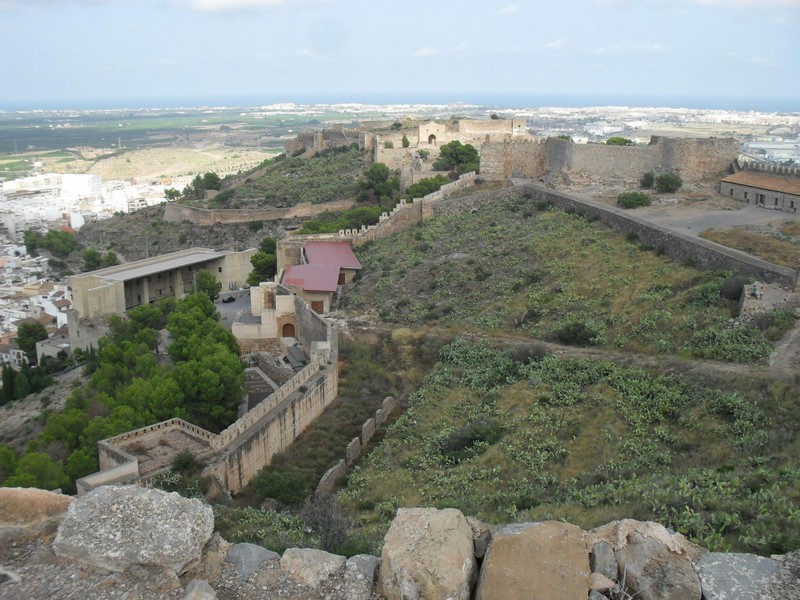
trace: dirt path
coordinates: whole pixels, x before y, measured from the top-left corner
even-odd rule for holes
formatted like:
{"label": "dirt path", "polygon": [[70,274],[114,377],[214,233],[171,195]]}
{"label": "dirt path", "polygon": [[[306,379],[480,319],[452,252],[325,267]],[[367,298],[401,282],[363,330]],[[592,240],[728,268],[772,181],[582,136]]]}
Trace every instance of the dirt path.
{"label": "dirt path", "polygon": [[800,374],[800,321],[797,321],[794,328],[787,333],[776,345],[774,350],[770,357],[769,363],[770,371],[777,376],[783,375],[794,377]]}

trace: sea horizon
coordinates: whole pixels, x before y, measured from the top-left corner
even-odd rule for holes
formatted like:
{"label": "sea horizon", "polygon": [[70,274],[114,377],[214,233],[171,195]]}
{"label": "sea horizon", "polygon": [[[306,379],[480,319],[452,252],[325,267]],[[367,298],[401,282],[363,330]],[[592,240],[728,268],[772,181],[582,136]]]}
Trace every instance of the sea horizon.
{"label": "sea horizon", "polygon": [[800,114],[800,98],[720,97],[680,95],[570,94],[518,94],[514,95],[478,93],[448,94],[410,94],[402,96],[395,94],[297,94],[278,96],[264,94],[121,98],[0,101],[0,110],[7,112],[74,110],[142,110],[192,108],[248,108],[278,104],[314,105],[327,104],[395,105],[400,104],[450,106],[465,105],[485,108],[510,109],[613,107],[678,109]]}

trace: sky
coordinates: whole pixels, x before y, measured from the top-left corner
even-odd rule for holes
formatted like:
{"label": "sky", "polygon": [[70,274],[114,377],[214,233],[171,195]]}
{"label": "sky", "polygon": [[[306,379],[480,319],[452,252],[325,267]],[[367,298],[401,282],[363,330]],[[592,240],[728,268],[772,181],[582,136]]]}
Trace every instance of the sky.
{"label": "sky", "polygon": [[674,106],[681,101],[759,110],[779,105],[784,111],[800,112],[800,0],[539,0],[527,1],[457,0],[0,0],[0,53],[4,57],[0,90],[0,108],[67,108],[113,106],[151,106],[291,102],[460,102],[502,106],[606,104]]}

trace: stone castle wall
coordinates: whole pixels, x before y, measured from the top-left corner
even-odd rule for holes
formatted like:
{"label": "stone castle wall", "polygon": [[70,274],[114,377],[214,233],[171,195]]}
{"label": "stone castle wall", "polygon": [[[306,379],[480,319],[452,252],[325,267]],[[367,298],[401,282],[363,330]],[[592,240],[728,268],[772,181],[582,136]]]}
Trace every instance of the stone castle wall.
{"label": "stone castle wall", "polygon": [[646,171],[662,172],[677,171],[685,181],[692,182],[720,177],[729,172],[730,166],[737,156],[739,149],[739,142],[731,138],[684,139],[653,136],[648,146],[612,146],[600,144],[576,144],[557,138],[549,138],[543,142],[514,141],[490,142],[481,145],[481,172],[487,179],[500,180],[516,177],[535,179],[545,177],[548,173],[573,172],[591,173],[601,178],[617,178],[638,179]]}
{"label": "stone castle wall", "polygon": [[355,205],[355,200],[347,199],[318,204],[301,203],[291,207],[283,208],[243,209],[205,209],[172,203],[166,205],[163,220],[167,222],[177,222],[188,221],[200,225],[212,225],[218,223],[245,223],[256,220],[275,220],[295,218],[312,217],[326,211],[337,211],[346,210]]}

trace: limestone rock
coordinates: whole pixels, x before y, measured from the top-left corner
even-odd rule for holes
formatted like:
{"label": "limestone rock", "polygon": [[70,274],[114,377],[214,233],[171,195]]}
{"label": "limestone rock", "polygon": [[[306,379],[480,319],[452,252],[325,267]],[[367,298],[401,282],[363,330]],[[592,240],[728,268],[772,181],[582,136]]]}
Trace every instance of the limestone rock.
{"label": "limestone rock", "polygon": [[419,508],[404,509],[400,508],[384,539],[379,579],[380,588],[387,600],[412,600],[432,598],[459,600],[468,600],[476,578],[476,567],[472,530],[461,512],[455,509],[442,510]]}
{"label": "limestone rock", "polygon": [[618,575],[618,568],[613,547],[607,542],[602,541],[594,544],[591,556],[591,567],[593,572],[599,573],[612,580],[616,580]]}
{"label": "limestone rock", "polygon": [[141,583],[142,587],[151,592],[164,593],[182,587],[176,574],[173,570],[153,565],[140,565],[136,564],[131,566],[127,572],[133,579]]}
{"label": "limestone rock", "polygon": [[528,523],[507,525],[495,531],[481,570],[476,596],[477,600],[492,600],[498,598],[511,600],[587,598],[590,587],[589,549],[583,530],[573,525],[551,521],[540,523]]}
{"label": "limestone rock", "polygon": [[618,589],[618,585],[615,581],[610,579],[601,573],[593,572],[590,578],[590,589],[601,592]]}
{"label": "limestone rock", "polygon": [[34,488],[0,488],[0,525],[24,526],[34,524],[54,518],[60,518],[65,513],[73,499],[72,497]]}
{"label": "limestone rock", "polygon": [[654,522],[626,519],[611,522],[595,529],[589,533],[595,538],[595,543],[605,541],[615,550],[619,550],[627,546],[630,542],[632,535],[636,534],[644,538],[650,538],[660,541],[667,549],[676,554],[685,555],[690,562],[695,562],[708,551],[688,541],[682,534],[669,532],[662,524]]}
{"label": "limestone rock", "polygon": [[770,576],[768,581],[765,584],[765,588],[758,597],[759,600],[800,600],[800,549],[788,554],[779,562],[777,572]]}
{"label": "limestone rock", "polygon": [[296,580],[312,588],[318,588],[329,576],[340,574],[344,570],[346,561],[345,557],[332,554],[321,550],[309,549],[289,548],[284,553],[280,561],[281,570]]}
{"label": "limestone rock", "polygon": [[183,600],[217,600],[217,596],[215,590],[204,580],[193,579],[186,588],[186,593]]}
{"label": "limestone rock", "polygon": [[200,559],[202,550],[211,536],[213,528],[213,514],[210,507],[197,500],[183,498],[177,494],[132,486],[103,486],[75,499],[60,526],[52,548],[58,556],[82,560],[95,566],[114,571],[125,571],[133,565],[151,565],[170,569],[178,574],[183,573],[192,562]]}
{"label": "limestone rock", "polygon": [[749,554],[733,553],[710,553],[700,558],[695,567],[701,582],[703,596],[706,600],[757,599],[760,592],[764,590],[769,578],[778,571],[778,562],[772,559]]}
{"label": "limestone rock", "polygon": [[483,558],[489,546],[491,539],[491,531],[488,525],[472,517],[466,517],[467,522],[470,526],[472,530],[473,536],[474,553],[476,558]]}
{"label": "limestone rock", "polygon": [[659,539],[643,537],[640,533],[633,532],[629,537],[627,546],[616,552],[621,582],[628,593],[635,596],[639,600],[701,600],[702,592],[699,578],[694,570],[692,562],[686,554],[681,555],[672,551]]}
{"label": "limestone rock", "polygon": [[230,563],[234,564],[240,579],[246,580],[254,573],[258,570],[262,563],[268,560],[280,560],[280,555],[261,546],[248,543],[240,543],[232,546],[228,551],[225,560]]}
{"label": "limestone rock", "polygon": [[591,590],[588,597],[588,600],[609,600],[606,596],[595,590]]}
{"label": "limestone rock", "polygon": [[349,600],[371,600],[375,584],[375,577],[379,562],[377,557],[369,555],[357,555],[347,559],[345,567],[345,597]]}

